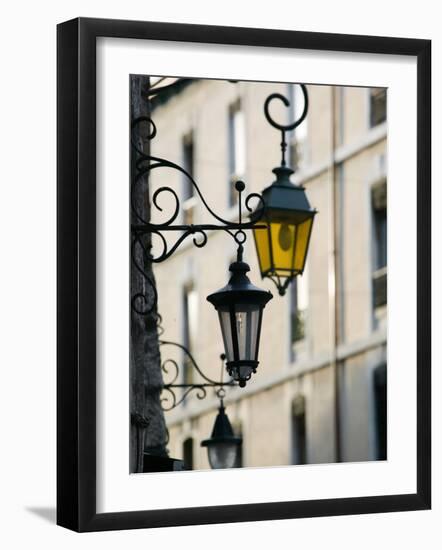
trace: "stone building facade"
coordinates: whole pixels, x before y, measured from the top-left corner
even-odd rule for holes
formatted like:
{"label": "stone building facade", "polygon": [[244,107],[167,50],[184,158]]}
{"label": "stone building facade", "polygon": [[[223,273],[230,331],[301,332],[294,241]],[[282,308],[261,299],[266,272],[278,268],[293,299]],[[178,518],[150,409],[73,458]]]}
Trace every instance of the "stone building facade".
{"label": "stone building facade", "polygon": [[[289,159],[296,171],[293,180],[305,186],[310,203],[317,211],[304,275],[291,285],[285,297],[279,297],[271,281],[261,280],[252,233],[246,242],[244,257],[251,267],[250,279],[256,285],[272,291],[274,297],[264,311],[258,372],[244,389],[228,388],[225,400],[226,411],[236,432],[243,436],[242,454],[238,466],[251,467],[384,459],[386,455],[386,237],[386,191],[387,131],[385,90],[364,88],[308,85],[310,107],[306,121],[290,136]],[[247,192],[260,192],[274,180],[271,170],[280,163],[280,134],[266,122],[263,112],[265,97],[279,91],[291,100],[291,107],[272,106],[272,114],[282,122],[290,120],[302,107],[297,87],[290,84],[193,80],[162,102],[154,105],[152,117],[159,132],[152,142],[152,154],[180,164],[192,173],[206,200],[216,213],[232,221],[237,220],[237,206],[232,181],[244,179]],[[186,344],[203,371],[212,379],[220,379],[222,368],[219,357],[223,347],[217,315],[205,296],[227,283],[228,267],[235,255],[234,241],[224,232],[209,232],[207,246],[198,249],[189,237],[166,262],[154,265],[164,340]],[[192,391],[182,404],[165,414],[170,436],[168,445],[170,456],[185,459],[187,469],[209,469],[206,449],[199,444],[210,436],[219,402],[211,390],[203,401]],[[175,223],[216,223],[197,194],[179,172],[164,168],[152,171],[152,192],[164,185],[173,187],[182,202],[181,219]],[[170,376],[174,368],[170,358],[180,364],[179,382],[202,381],[177,347],[164,345],[160,349]],[[156,198],[163,211],[152,210],[152,222],[164,220],[173,209],[173,201],[164,191]]]}

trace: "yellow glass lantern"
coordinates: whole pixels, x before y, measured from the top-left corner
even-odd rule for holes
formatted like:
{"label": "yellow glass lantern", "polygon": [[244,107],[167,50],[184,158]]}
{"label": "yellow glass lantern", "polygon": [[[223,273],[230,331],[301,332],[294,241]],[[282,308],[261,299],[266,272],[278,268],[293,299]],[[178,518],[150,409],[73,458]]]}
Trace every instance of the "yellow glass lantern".
{"label": "yellow glass lantern", "polygon": [[276,180],[262,192],[263,201],[251,217],[251,221],[256,223],[260,227],[254,229],[254,236],[261,276],[269,278],[274,282],[278,289],[280,295],[284,295],[288,286],[295,276],[302,274],[304,269],[316,210],[311,208],[306,195],[304,187],[294,184],[289,180],[294,171],[284,165],[273,170],[276,176]]}

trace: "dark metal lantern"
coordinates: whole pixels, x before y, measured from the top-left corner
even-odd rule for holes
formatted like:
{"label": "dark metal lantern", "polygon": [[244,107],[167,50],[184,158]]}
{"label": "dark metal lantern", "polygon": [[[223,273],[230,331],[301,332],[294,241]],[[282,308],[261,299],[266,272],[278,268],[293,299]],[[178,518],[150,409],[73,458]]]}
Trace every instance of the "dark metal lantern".
{"label": "dark metal lantern", "polygon": [[302,274],[304,269],[316,210],[311,208],[303,187],[292,183],[289,178],[294,171],[286,166],[281,166],[272,170],[277,179],[262,192],[263,203],[251,216],[252,221],[259,219],[260,225],[266,225],[266,229],[254,229],[254,238],[258,257],[261,276],[271,278],[275,283],[280,294],[284,295],[288,285],[295,276]]}
{"label": "dark metal lantern", "polygon": [[246,274],[250,269],[248,264],[242,261],[238,261],[231,264],[230,269],[232,275],[227,285],[206,298],[212,304],[218,312],[227,360],[226,364],[229,375],[243,387],[257,369],[259,344],[263,310],[266,304],[272,297],[272,293],[260,289],[252,284]]}
{"label": "dark metal lantern", "polygon": [[216,418],[212,433],[210,438],[202,441],[200,445],[208,448],[208,457],[211,468],[213,469],[234,468],[236,463],[239,449],[242,443],[242,438],[234,435],[233,430],[227,415],[225,413],[225,409],[222,401]]}
{"label": "dark metal lantern", "polygon": [[264,104],[264,113],[268,123],[281,132],[281,165],[272,170],[276,176],[276,180],[262,192],[263,202],[251,216],[252,223],[259,219],[261,226],[266,224],[266,230],[254,230],[254,236],[261,274],[263,278],[270,278],[276,285],[280,295],[284,295],[288,286],[295,276],[303,274],[313,223],[316,210],[311,208],[306,196],[304,187],[291,183],[290,176],[295,172],[287,166],[286,158],[287,140],[286,133],[294,131],[306,118],[309,104],[307,88],[304,84],[300,84],[304,99],[304,107],[301,116],[290,124],[281,124],[274,120],[270,113],[270,105],[273,100],[278,100],[287,107],[291,104],[286,97],[278,93],[270,94]]}

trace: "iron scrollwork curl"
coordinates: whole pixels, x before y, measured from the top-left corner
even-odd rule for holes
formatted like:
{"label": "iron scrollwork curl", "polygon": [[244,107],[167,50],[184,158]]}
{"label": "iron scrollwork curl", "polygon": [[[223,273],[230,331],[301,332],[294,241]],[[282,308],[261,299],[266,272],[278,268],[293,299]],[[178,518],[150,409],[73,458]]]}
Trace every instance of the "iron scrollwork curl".
{"label": "iron scrollwork curl", "polygon": [[[150,116],[143,115],[133,119],[131,125],[131,143],[133,155],[133,170],[130,192],[130,199],[132,219],[131,230],[131,258],[133,266],[141,275],[143,280],[150,288],[149,293],[144,288],[133,295],[131,299],[132,311],[140,315],[150,315],[156,312],[156,320],[159,336],[164,332],[161,326],[161,317],[156,311],[158,300],[158,295],[155,282],[145,268],[146,263],[158,263],[167,260],[190,236],[195,247],[202,248],[207,244],[209,231],[225,231],[238,245],[239,257],[247,237],[246,230],[265,229],[266,225],[259,225],[263,212],[264,200],[259,193],[251,193],[242,198],[246,185],[241,181],[237,181],[234,186],[239,194],[238,207],[239,221],[234,223],[222,217],[214,211],[206,200],[199,186],[191,174],[181,166],[167,159],[150,154],[150,147],[144,148],[145,144],[153,141],[158,133],[156,125]],[[176,224],[181,208],[180,198],[172,187],[164,185],[154,191],[151,198],[151,208],[160,213],[164,213],[164,199],[168,198],[169,212],[165,220],[153,222],[139,211],[135,200],[140,191],[149,193],[150,175],[157,169],[169,169],[180,173],[190,182],[196,196],[213,219],[215,223],[181,225]],[[160,340],[160,346],[170,345],[180,348],[189,364],[198,374],[202,381],[196,384],[179,383],[179,363],[170,357],[161,363],[162,372],[171,378],[163,387],[162,406],[164,411],[170,411],[182,403],[192,392],[200,401],[208,395],[207,388],[214,388],[217,396],[221,399],[225,397],[225,387],[238,385],[232,381],[224,382],[222,374],[220,380],[213,380],[203,372],[188,349],[181,344]],[[171,92],[176,83],[168,86],[147,90],[145,96],[147,100],[153,95]],[[256,210],[257,214],[252,221],[243,222],[242,215],[243,202],[248,213]],[[168,231],[175,231],[181,233],[172,244],[165,236]],[[152,253],[152,237],[156,238],[159,245],[159,252]],[[223,372],[226,356],[221,356]],[[251,201],[258,201],[253,209]]]}
{"label": "iron scrollwork curl", "polygon": [[306,86],[303,84],[298,84],[301,88],[303,94],[304,102],[304,107],[300,117],[291,123],[287,124],[283,124],[279,123],[273,119],[270,113],[269,106],[274,99],[278,99],[283,102],[286,107],[290,107],[290,101],[283,95],[279,93],[274,93],[269,95],[266,99],[264,105],[264,110],[265,116],[267,120],[273,127],[282,131],[292,131],[302,123],[307,116],[309,103],[308,102],[308,94]]}
{"label": "iron scrollwork curl", "polygon": [[287,132],[295,130],[305,119],[307,115],[309,106],[309,102],[307,89],[304,84],[299,84],[303,95],[304,103],[303,111],[299,117],[292,122],[287,124],[282,124],[276,121],[270,114],[270,104],[274,99],[281,101],[286,107],[290,107],[290,101],[283,95],[279,93],[271,93],[266,99],[264,105],[264,112],[266,119],[269,123],[272,126],[281,132],[281,144],[282,158],[281,165],[286,166],[285,152],[287,148],[286,133]]}
{"label": "iron scrollwork curl", "polygon": [[[158,293],[154,282],[149,274],[145,271],[144,266],[140,264],[139,257],[148,253],[147,248],[140,238],[134,235],[132,240],[131,249],[131,258],[132,264],[141,275],[144,281],[150,288],[151,293],[147,293],[144,289],[139,291],[132,295],[131,300],[131,307],[133,311],[139,315],[146,316],[154,313],[158,302]],[[137,247],[141,248],[141,254],[137,254]]]}
{"label": "iron scrollwork curl", "polygon": [[201,385],[188,385],[185,389],[181,396],[177,398],[175,391],[176,386],[164,386],[163,390],[170,396],[168,397],[161,397],[161,405],[164,412],[168,412],[178,406],[185,401],[189,394],[194,391],[196,396],[200,400],[205,399],[207,395],[207,391],[205,386]]}
{"label": "iron scrollwork curl", "polygon": [[[197,363],[191,352],[183,345],[179,343],[164,340],[160,340],[160,347],[167,346],[171,346],[177,348],[183,352],[186,359],[190,365],[198,374],[201,378],[203,382],[188,384],[179,382],[180,369],[177,360],[170,358],[164,360],[161,366],[163,373],[167,376],[171,375],[171,379],[163,385],[163,395],[161,399],[162,408],[166,412],[173,409],[185,401],[188,396],[193,392],[197,399],[202,400],[207,397],[207,389],[211,388],[215,389],[215,395],[220,399],[224,398],[226,392],[225,387],[236,387],[238,384],[232,381],[228,381],[224,382],[222,376],[220,380],[215,380],[210,378],[205,374]],[[223,353],[220,357],[222,362],[222,369],[224,369],[225,356]]]}
{"label": "iron scrollwork curl", "polygon": [[[242,181],[235,184],[239,194],[239,223],[233,223],[217,214],[207,202],[199,186],[190,173],[181,166],[167,159],[145,153],[136,142],[135,132],[142,133],[139,129],[140,125],[147,125],[148,129],[144,133],[143,139],[150,142],[157,136],[157,129],[152,119],[146,115],[133,120],[131,126],[132,135],[131,142],[136,157],[135,162],[136,171],[131,184],[131,206],[133,217],[136,223],[132,225],[132,232],[135,244],[141,246],[150,261],[157,263],[164,261],[170,257],[189,236],[193,236],[193,242],[196,247],[204,247],[208,240],[207,231],[216,230],[222,230],[228,233],[237,243],[244,230],[258,228],[259,217],[252,222],[242,222],[241,213],[242,204],[241,195],[245,187]],[[175,190],[168,186],[162,186],[155,190],[152,196],[152,205],[158,212],[163,212],[161,197],[166,194],[173,199],[172,211],[168,218],[160,223],[154,223],[145,219],[137,209],[134,199],[137,185],[145,178],[149,178],[152,171],[161,168],[168,168],[180,172],[190,182],[201,202],[209,214],[215,219],[218,224],[184,225],[173,225],[179,215],[181,208],[180,200]],[[149,233],[158,237],[162,251],[154,257],[150,253],[142,243],[142,235]],[[263,199],[258,193],[251,193],[246,196],[244,204],[249,212],[253,210],[250,205],[251,199],[257,199],[262,207]],[[163,233],[168,231],[178,231],[182,233],[171,246]]]}

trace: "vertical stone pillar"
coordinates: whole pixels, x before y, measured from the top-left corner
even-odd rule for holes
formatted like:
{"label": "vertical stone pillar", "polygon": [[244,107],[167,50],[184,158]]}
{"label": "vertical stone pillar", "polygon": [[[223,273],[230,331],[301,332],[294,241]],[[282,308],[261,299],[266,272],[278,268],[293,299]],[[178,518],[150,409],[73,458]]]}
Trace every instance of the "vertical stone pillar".
{"label": "vertical stone pillar", "polygon": [[[130,301],[136,293],[144,295],[145,299],[136,301],[138,308],[148,313],[142,315],[131,309],[130,341],[131,345],[130,366],[130,472],[143,472],[143,452],[146,451],[159,456],[167,456],[166,444],[167,432],[164,415],[160,402],[160,396],[163,385],[157,323],[158,318],[155,279],[151,262],[138,245],[135,249],[137,263],[143,267],[146,277],[137,270],[131,260],[130,285]],[[141,75],[130,75],[131,121],[141,116],[150,117],[149,104],[142,92],[149,88],[149,77]],[[136,209],[146,221],[150,221],[149,176],[144,175],[133,190],[133,199]],[[143,133],[149,131],[148,125],[143,124],[136,127],[132,137],[139,148],[148,154],[150,145],[149,141],[143,138]],[[131,181],[135,181],[136,169],[135,164],[136,156],[132,149],[131,154]],[[146,250],[150,250],[150,235],[146,235],[143,239]],[[131,223],[139,223],[134,217],[131,210]]]}

